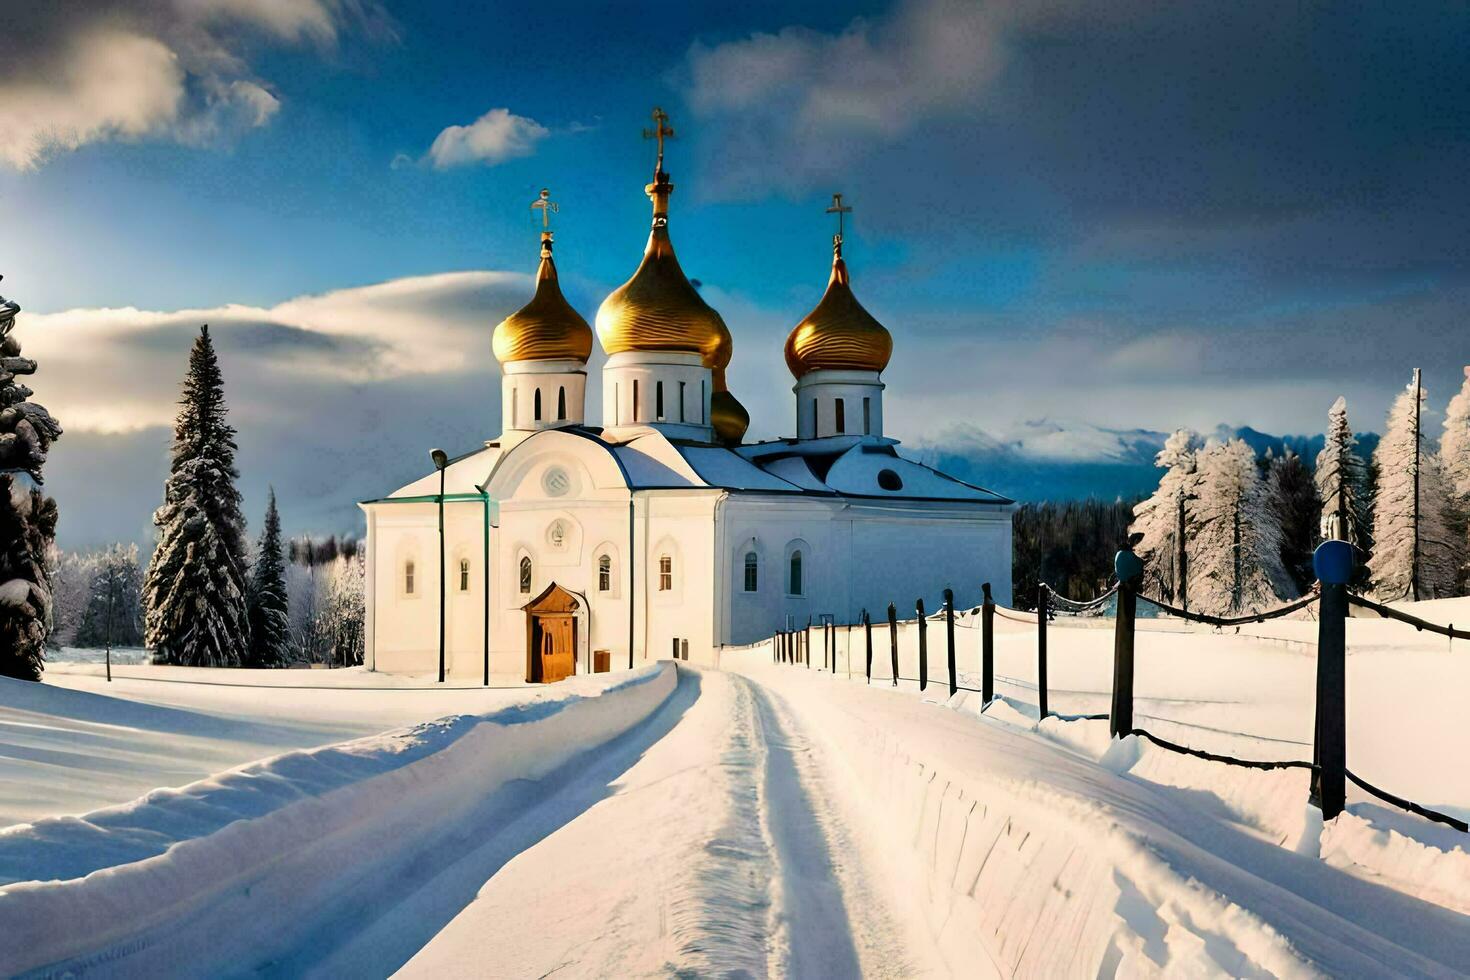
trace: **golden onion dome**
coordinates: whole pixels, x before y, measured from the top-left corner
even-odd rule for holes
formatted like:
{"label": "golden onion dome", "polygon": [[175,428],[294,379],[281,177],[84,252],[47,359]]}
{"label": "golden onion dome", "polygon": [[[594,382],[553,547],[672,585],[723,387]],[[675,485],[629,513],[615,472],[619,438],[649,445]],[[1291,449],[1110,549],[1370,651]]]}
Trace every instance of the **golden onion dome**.
{"label": "golden onion dome", "polygon": [[724,366],[719,366],[712,369],[711,424],[719,441],[729,445],[738,445],[749,427],[750,419],[748,411],[728,389]]}
{"label": "golden onion dome", "polygon": [[667,227],[668,199],[674,187],[659,165],[654,182],[645,188],[654,205],[653,225],[641,263],[631,278],[606,297],[594,319],[600,343],[608,355],[631,351],[679,351],[699,354],[705,366],[714,368],[721,357],[728,363],[732,344],[730,333],[720,315],[705,302],[683,273],[675,255]]}
{"label": "golden onion dome", "polygon": [[568,359],[585,362],[591,354],[592,331],[586,322],[567,302],[560,290],[551,250],[550,233],[544,233],[535,294],[528,304],[499,323],[493,333],[492,344],[494,355],[502,363],[519,361]]}
{"label": "golden onion dome", "polygon": [[817,306],[790,332],[784,347],[785,359],[792,374],[799,378],[812,371],[824,369],[853,370],[881,372],[889,361],[892,351],[892,335],[857,300],[850,288],[848,271],[841,253],[841,235],[834,239],[833,265],[827,289]]}

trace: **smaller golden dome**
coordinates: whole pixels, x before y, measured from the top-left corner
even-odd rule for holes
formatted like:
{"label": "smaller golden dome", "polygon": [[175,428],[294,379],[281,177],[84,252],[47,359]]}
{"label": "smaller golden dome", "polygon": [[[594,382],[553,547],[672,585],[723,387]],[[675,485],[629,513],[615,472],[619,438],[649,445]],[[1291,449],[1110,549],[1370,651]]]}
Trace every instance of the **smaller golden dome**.
{"label": "smaller golden dome", "polygon": [[750,421],[749,413],[729,390],[727,386],[724,366],[712,369],[711,424],[719,441],[728,445],[738,445],[748,428]]}
{"label": "smaller golden dome", "polygon": [[543,234],[543,244],[535,294],[527,305],[498,324],[494,331],[492,342],[494,355],[501,363],[536,360],[588,360],[592,346],[592,332],[588,324],[567,302],[560,290],[551,251],[550,234]]}
{"label": "smaller golden dome", "polygon": [[840,237],[834,244],[833,266],[827,289],[817,306],[790,332],[784,347],[785,359],[792,374],[798,378],[814,370],[831,369],[881,372],[886,366],[892,354],[892,336],[857,300],[850,288],[848,271],[842,255]]}

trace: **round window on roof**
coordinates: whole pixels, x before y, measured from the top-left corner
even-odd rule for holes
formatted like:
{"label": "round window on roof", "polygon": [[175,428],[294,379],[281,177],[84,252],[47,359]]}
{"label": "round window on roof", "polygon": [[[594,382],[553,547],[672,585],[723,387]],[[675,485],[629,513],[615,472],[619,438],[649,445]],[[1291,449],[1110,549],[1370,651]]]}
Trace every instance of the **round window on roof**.
{"label": "round window on roof", "polygon": [[903,483],[901,478],[897,472],[891,469],[886,468],[879,471],[877,478],[877,482],[882,489],[889,491],[900,491],[903,487]]}

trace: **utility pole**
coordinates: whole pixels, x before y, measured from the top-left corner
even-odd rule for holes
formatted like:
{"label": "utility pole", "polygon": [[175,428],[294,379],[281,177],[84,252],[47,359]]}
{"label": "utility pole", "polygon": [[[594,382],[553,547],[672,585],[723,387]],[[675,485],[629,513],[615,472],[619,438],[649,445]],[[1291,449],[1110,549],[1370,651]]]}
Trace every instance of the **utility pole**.
{"label": "utility pole", "polygon": [[1412,525],[1413,531],[1411,563],[1411,589],[1412,599],[1417,602],[1420,598],[1418,569],[1420,545],[1420,469],[1421,435],[1422,380],[1420,368],[1415,368],[1413,374],[1414,394],[1414,456],[1412,465],[1413,483],[1413,514]]}
{"label": "utility pole", "polygon": [[435,448],[431,452],[431,458],[440,475],[440,489],[437,499],[438,511],[439,561],[439,646],[438,683],[444,683],[446,671],[446,556],[444,518],[445,477],[448,460],[447,455],[443,450]]}

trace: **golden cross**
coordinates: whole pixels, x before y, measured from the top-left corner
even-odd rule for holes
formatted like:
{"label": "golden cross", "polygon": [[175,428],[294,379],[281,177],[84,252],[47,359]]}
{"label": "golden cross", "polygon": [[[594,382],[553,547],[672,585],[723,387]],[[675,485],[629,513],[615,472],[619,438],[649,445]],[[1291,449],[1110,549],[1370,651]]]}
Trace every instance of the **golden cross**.
{"label": "golden cross", "polygon": [[530,207],[533,211],[538,209],[542,211],[543,225],[543,233],[549,233],[549,221],[550,213],[559,213],[559,205],[551,201],[549,189],[543,188],[540,192],[538,199],[532,202]]}
{"label": "golden cross", "polygon": [[643,129],[642,134],[644,139],[656,139],[658,144],[658,153],[656,171],[661,172],[664,155],[664,138],[675,139],[675,130],[667,125],[669,118],[661,107],[654,107],[652,117],[657,125],[652,129]]}
{"label": "golden cross", "polygon": [[838,217],[838,231],[834,238],[834,245],[839,251],[843,241],[844,223],[844,214],[852,212],[853,207],[843,205],[843,194],[834,192],[832,205],[826,209],[825,213],[835,213]]}

